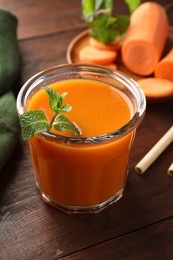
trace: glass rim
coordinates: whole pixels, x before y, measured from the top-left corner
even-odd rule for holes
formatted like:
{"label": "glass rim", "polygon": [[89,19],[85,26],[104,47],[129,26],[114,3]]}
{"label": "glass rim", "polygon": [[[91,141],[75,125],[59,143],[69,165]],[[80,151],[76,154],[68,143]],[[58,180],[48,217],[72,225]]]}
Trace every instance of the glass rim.
{"label": "glass rim", "polygon": [[[127,123],[120,128],[108,133],[102,135],[85,137],[72,137],[58,134],[51,132],[45,132],[37,134],[42,136],[48,138],[56,140],[61,140],[65,142],[80,143],[100,143],[114,139],[118,139],[125,135],[129,133],[138,126],[141,122],[144,116],[146,108],[146,99],[144,94],[142,90],[136,82],[136,81],[122,73],[116,70],[102,66],[98,65],[89,64],[85,64],[79,63],[81,64],[71,64],[57,65],[43,70],[37,73],[28,79],[24,84],[20,90],[17,97],[17,109],[19,116],[25,112],[24,107],[25,109],[25,104],[21,103],[26,94],[29,89],[33,89],[37,86],[32,86],[37,81],[41,80],[41,78],[49,73],[63,70],[67,69],[72,72],[92,72],[98,74],[102,72],[101,76],[111,76],[111,78],[125,85],[132,93],[133,89],[133,94],[137,102],[137,106],[133,116]],[[127,86],[131,87],[130,90]],[[137,100],[138,97],[138,102]]]}

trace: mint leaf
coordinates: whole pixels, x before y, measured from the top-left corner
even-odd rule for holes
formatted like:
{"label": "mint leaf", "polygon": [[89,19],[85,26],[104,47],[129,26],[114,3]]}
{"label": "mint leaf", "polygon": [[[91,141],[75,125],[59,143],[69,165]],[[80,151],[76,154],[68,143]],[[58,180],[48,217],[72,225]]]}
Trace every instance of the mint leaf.
{"label": "mint leaf", "polygon": [[104,2],[106,1],[102,0],[96,0],[95,3],[95,10],[97,10],[103,8]]}
{"label": "mint leaf", "polygon": [[125,2],[127,5],[129,9],[130,13],[132,13],[141,3],[141,1],[139,0],[125,0]]}
{"label": "mint leaf", "polygon": [[49,104],[52,110],[53,110],[56,115],[57,112],[57,108],[59,100],[59,95],[53,90],[47,87],[45,89],[49,97]]}
{"label": "mint leaf", "polygon": [[[119,30],[118,18],[115,16],[111,16],[113,4],[113,0],[107,0],[103,1],[96,1],[95,4],[95,8],[93,3],[92,7],[93,17],[89,20],[84,20],[87,22],[91,29],[89,33],[93,37],[97,40],[105,44],[109,44],[108,43],[113,41],[115,38],[121,34]],[[87,1],[86,6],[88,2],[90,2],[91,1]],[[124,33],[124,29],[123,27],[123,31]]]}
{"label": "mint leaf", "polygon": [[105,44],[106,44],[114,40],[118,34],[117,29],[116,31],[116,26],[117,18],[115,17],[111,17],[107,14],[102,14],[104,15],[99,16],[91,23],[90,24],[91,29],[89,34],[99,41]]}
{"label": "mint leaf", "polygon": [[75,134],[79,136],[81,135],[81,130],[72,122],[66,117],[65,116],[60,114],[61,115],[56,116],[53,122],[53,125],[56,130],[61,131],[68,131],[68,130],[73,132]]}
{"label": "mint leaf", "polygon": [[121,35],[125,32],[126,32],[130,24],[130,17],[125,15],[117,15],[117,29],[120,35]]}
{"label": "mint leaf", "polygon": [[104,10],[105,13],[107,13],[111,14],[113,6],[113,1],[111,0],[82,0],[82,16],[84,21],[88,23],[93,21],[96,14],[98,10]]}
{"label": "mint leaf", "polygon": [[82,11],[83,18],[85,22],[89,22],[93,20],[94,15],[95,11],[95,0],[82,0],[82,7],[83,13]]}
{"label": "mint leaf", "polygon": [[20,115],[20,118],[19,116],[22,131],[23,139],[26,140],[30,138],[39,133],[46,132],[44,131],[49,131],[51,126],[50,125],[48,122],[46,117],[43,111],[39,110],[30,110]]}
{"label": "mint leaf", "polygon": [[60,95],[55,91],[54,90],[47,87],[45,89],[49,97],[49,104],[51,108],[55,114],[58,114],[59,110],[58,110],[62,105],[63,100],[64,96]]}
{"label": "mint leaf", "polygon": [[113,6],[113,0],[95,0],[95,9],[96,11],[100,9],[105,9],[106,12],[110,14],[111,14]]}
{"label": "mint leaf", "polygon": [[[61,96],[62,100],[63,101],[65,97],[68,93],[67,92],[63,92],[60,96]],[[62,104],[61,103],[61,105],[62,105]]]}
{"label": "mint leaf", "polygon": [[68,104],[63,106],[59,109],[59,112],[70,112],[72,109],[71,105]]}
{"label": "mint leaf", "polygon": [[55,91],[54,90],[47,87],[45,89],[46,93],[47,92],[49,99],[49,104],[55,115],[54,115],[52,120],[50,124],[49,124],[45,115],[43,111],[39,110],[31,110],[24,113],[19,117],[22,131],[23,139],[26,140],[30,138],[39,133],[42,133],[50,130],[53,125],[56,130],[63,131],[67,131],[65,130],[71,131],[77,135],[81,135],[81,132],[79,128],[65,116],[59,113],[63,112],[67,112],[71,111],[72,107],[68,104],[64,105],[65,106],[62,105],[64,98],[67,94],[66,92],[60,95]]}
{"label": "mint leaf", "polygon": [[108,14],[104,14],[100,16],[99,16],[91,23],[90,24],[91,27],[90,34],[92,36],[99,41],[105,44],[106,44],[114,40],[117,36],[121,36],[127,29],[130,23],[130,19],[129,16],[124,15],[110,16]]}
{"label": "mint leaf", "polygon": [[[105,44],[107,44],[115,40],[117,36],[121,37],[127,30],[129,26],[130,22],[130,17],[125,15],[112,15],[113,5],[113,0],[82,0],[82,12],[84,21],[89,25],[90,29],[89,34],[97,40]],[[141,2],[140,0],[125,0],[125,2],[128,6],[131,14],[137,7],[138,7]]]}

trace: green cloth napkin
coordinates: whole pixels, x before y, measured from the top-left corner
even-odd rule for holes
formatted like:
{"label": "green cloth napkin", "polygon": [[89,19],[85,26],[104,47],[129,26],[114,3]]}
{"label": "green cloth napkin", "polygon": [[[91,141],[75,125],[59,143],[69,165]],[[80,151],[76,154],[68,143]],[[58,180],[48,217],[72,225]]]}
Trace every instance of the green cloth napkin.
{"label": "green cloth napkin", "polygon": [[19,68],[19,55],[17,38],[16,37],[17,19],[14,15],[7,11],[2,9],[0,9],[0,95],[8,91],[12,86],[18,74]]}
{"label": "green cloth napkin", "polygon": [[16,109],[16,101],[13,94],[11,90],[14,83],[17,77],[19,70],[20,62],[19,55],[18,44],[16,36],[17,22],[17,18],[12,14],[6,10],[0,8],[0,171],[6,163],[8,161],[14,150],[14,148],[17,142],[20,130],[19,122]]}
{"label": "green cloth napkin", "polygon": [[10,90],[8,92],[1,96],[0,99],[0,170],[1,170],[12,154],[16,144],[17,143],[20,129],[19,123],[18,116],[16,112],[16,102],[13,94]]}

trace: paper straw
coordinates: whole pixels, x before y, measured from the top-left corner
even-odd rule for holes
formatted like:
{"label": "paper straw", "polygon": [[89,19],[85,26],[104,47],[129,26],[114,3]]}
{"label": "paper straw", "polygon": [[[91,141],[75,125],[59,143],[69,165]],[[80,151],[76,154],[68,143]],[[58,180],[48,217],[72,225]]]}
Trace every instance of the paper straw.
{"label": "paper straw", "polygon": [[173,140],[173,125],[166,133],[154,146],[135,167],[135,171],[140,174],[143,174],[148,168],[159,156],[167,147]]}
{"label": "paper straw", "polygon": [[173,176],[173,162],[168,169],[167,174],[168,172],[168,176],[169,174],[172,178]]}

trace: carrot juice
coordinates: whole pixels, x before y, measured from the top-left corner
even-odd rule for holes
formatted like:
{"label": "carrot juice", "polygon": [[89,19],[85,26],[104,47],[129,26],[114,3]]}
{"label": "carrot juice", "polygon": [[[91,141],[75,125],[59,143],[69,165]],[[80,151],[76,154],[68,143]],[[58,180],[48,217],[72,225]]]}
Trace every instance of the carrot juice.
{"label": "carrot juice", "polygon": [[[51,88],[60,94],[67,92],[64,103],[72,105],[72,109],[67,115],[69,119],[79,125],[83,133],[79,138],[69,131],[59,132],[52,128],[50,132],[36,135],[29,140],[31,154],[34,171],[37,184],[45,201],[67,212],[96,212],[119,199],[122,195],[126,180],[129,154],[134,137],[135,131],[137,126],[141,120],[145,109],[145,101],[141,111],[141,115],[136,124],[129,125],[136,114],[138,103],[133,100],[132,94],[122,82],[114,79],[109,82],[110,77],[99,72],[106,69],[100,68],[97,73],[97,67],[93,66],[93,71],[91,74],[91,66],[83,65],[68,65],[53,68],[44,72],[51,75],[51,81],[48,76],[45,81],[41,83],[37,80],[41,86],[34,87],[28,96],[25,100],[25,111],[38,109],[43,110],[49,122],[53,117],[53,113],[49,105],[49,101],[44,86]],[[58,70],[61,71],[61,77],[52,80],[52,73]],[[69,71],[73,74],[76,69],[78,73],[72,76]],[[141,97],[144,99],[142,92],[140,92]],[[107,70],[112,74],[115,72]],[[63,67],[65,72],[62,73]],[[63,77],[66,72],[67,76]]]}

